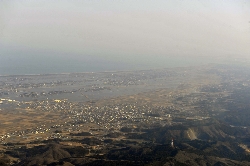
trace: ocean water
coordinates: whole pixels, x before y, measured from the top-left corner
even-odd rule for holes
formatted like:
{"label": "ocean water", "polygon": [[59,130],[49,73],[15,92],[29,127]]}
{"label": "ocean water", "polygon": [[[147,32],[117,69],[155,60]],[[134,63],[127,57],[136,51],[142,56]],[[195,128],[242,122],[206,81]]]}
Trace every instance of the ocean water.
{"label": "ocean water", "polygon": [[0,75],[14,75],[37,74],[64,73],[94,72],[105,71],[120,71],[143,70],[161,68],[166,68],[179,67],[200,65],[213,62],[214,61],[201,58],[173,57],[175,56],[164,57],[146,58],[140,57],[142,58],[129,59],[123,58],[109,59],[93,57],[87,56],[79,58],[80,57],[62,56],[23,56],[10,56],[1,56],[0,63]]}

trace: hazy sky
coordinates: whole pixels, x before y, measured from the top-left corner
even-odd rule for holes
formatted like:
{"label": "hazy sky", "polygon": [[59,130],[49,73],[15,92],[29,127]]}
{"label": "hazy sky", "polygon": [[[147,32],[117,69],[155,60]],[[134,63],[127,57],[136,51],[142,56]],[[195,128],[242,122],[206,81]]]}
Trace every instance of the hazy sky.
{"label": "hazy sky", "polygon": [[160,58],[166,56],[211,56],[218,57],[223,56],[246,57],[250,56],[250,1],[246,0],[187,0],[92,0],[2,0],[0,3],[0,56],[22,56],[13,53],[13,50],[25,52],[34,51],[38,52],[32,54],[33,57],[42,56],[39,52],[52,52],[57,56],[65,56],[69,54],[74,58],[80,58],[85,55],[116,60],[134,59],[138,61],[142,58]]}

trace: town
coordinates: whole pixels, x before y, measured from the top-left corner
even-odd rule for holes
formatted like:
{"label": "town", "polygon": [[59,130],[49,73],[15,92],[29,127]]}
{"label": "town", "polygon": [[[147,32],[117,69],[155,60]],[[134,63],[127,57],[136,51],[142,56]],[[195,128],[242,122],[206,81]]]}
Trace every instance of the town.
{"label": "town", "polygon": [[[135,141],[138,143],[151,143],[156,141],[153,138],[147,139],[142,138],[146,133],[157,128],[171,128],[181,126],[192,126],[193,123],[207,123],[207,121],[214,119],[220,119],[223,114],[231,109],[230,105],[239,108],[244,108],[244,103],[237,105],[239,99],[244,98],[250,90],[250,77],[247,72],[240,72],[236,69],[229,72],[224,70],[224,67],[220,67],[211,65],[206,67],[190,67],[186,68],[154,70],[130,72],[85,73],[54,75],[8,76],[0,76],[0,82],[1,86],[0,93],[1,124],[0,135],[1,153],[22,147],[31,148],[44,144],[45,141],[55,140],[60,140],[62,144],[81,146],[89,151],[88,156],[107,154],[107,147],[112,148],[117,147],[111,142],[116,141]],[[166,143],[170,143],[171,137],[175,137],[176,141],[183,140],[198,140],[200,135],[193,127],[188,127],[181,136],[177,133],[165,138]],[[239,126],[244,129],[247,129],[247,124],[238,125],[232,121],[228,121],[232,127]],[[96,139],[97,143],[88,143],[87,139]],[[234,91],[241,91],[242,93],[237,93]],[[201,76],[206,72],[206,76]]]}

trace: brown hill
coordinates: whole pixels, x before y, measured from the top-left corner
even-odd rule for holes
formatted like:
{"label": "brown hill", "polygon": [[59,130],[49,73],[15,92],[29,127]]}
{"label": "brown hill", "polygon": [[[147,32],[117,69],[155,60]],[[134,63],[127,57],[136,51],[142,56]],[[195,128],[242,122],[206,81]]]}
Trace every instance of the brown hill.
{"label": "brown hill", "polygon": [[71,157],[71,155],[65,150],[64,150],[62,145],[56,144],[49,144],[45,146],[42,146],[36,147],[36,152],[38,153],[32,154],[30,154],[34,156],[28,158],[22,162],[22,165],[47,165],[51,163],[59,161],[61,159],[63,159]]}

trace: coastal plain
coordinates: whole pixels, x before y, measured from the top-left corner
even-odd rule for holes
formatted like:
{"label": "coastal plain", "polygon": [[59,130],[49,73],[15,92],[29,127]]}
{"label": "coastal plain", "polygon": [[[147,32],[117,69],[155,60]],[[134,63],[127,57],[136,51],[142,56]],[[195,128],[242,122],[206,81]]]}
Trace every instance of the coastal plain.
{"label": "coastal plain", "polygon": [[[221,151],[212,151],[213,147],[231,149],[232,153],[239,153],[245,156],[243,165],[249,164],[250,160],[248,145],[250,123],[246,119],[249,115],[248,111],[249,106],[248,102],[250,89],[250,80],[249,69],[230,65],[212,65],[188,67],[148,70],[109,72],[83,73],[28,75],[0,76],[0,126],[0,133],[1,153],[9,158],[8,163],[22,165],[42,164],[46,165],[54,163],[69,163],[74,165],[102,163],[107,165],[111,162],[118,164],[143,165],[155,163],[165,164],[170,163],[185,163],[187,159],[193,164],[199,165],[203,162],[210,162],[205,158],[195,156],[199,152],[198,143],[205,149],[204,156],[209,155],[214,164],[219,161],[223,163],[229,163],[222,158],[227,158],[233,163],[240,162],[240,158],[223,155],[219,155],[220,159],[215,160],[214,156]],[[45,161],[38,160],[37,156],[48,154],[46,150],[35,151],[39,148],[46,149],[49,144],[49,150],[62,155],[57,158],[53,157]],[[190,154],[182,159],[175,156],[183,156],[184,150]],[[137,161],[136,156],[144,156],[145,160]],[[78,154],[75,150],[81,148],[82,154]],[[152,160],[146,158],[148,154],[152,154]],[[135,147],[143,152],[133,152]],[[174,138],[175,148],[170,144]],[[34,154],[27,154],[31,149]],[[162,151],[169,151],[164,156]],[[134,156],[126,156],[132,152]],[[74,157],[80,158],[76,161]],[[195,159],[199,158],[200,163]],[[155,156],[157,154],[163,157]]]}

